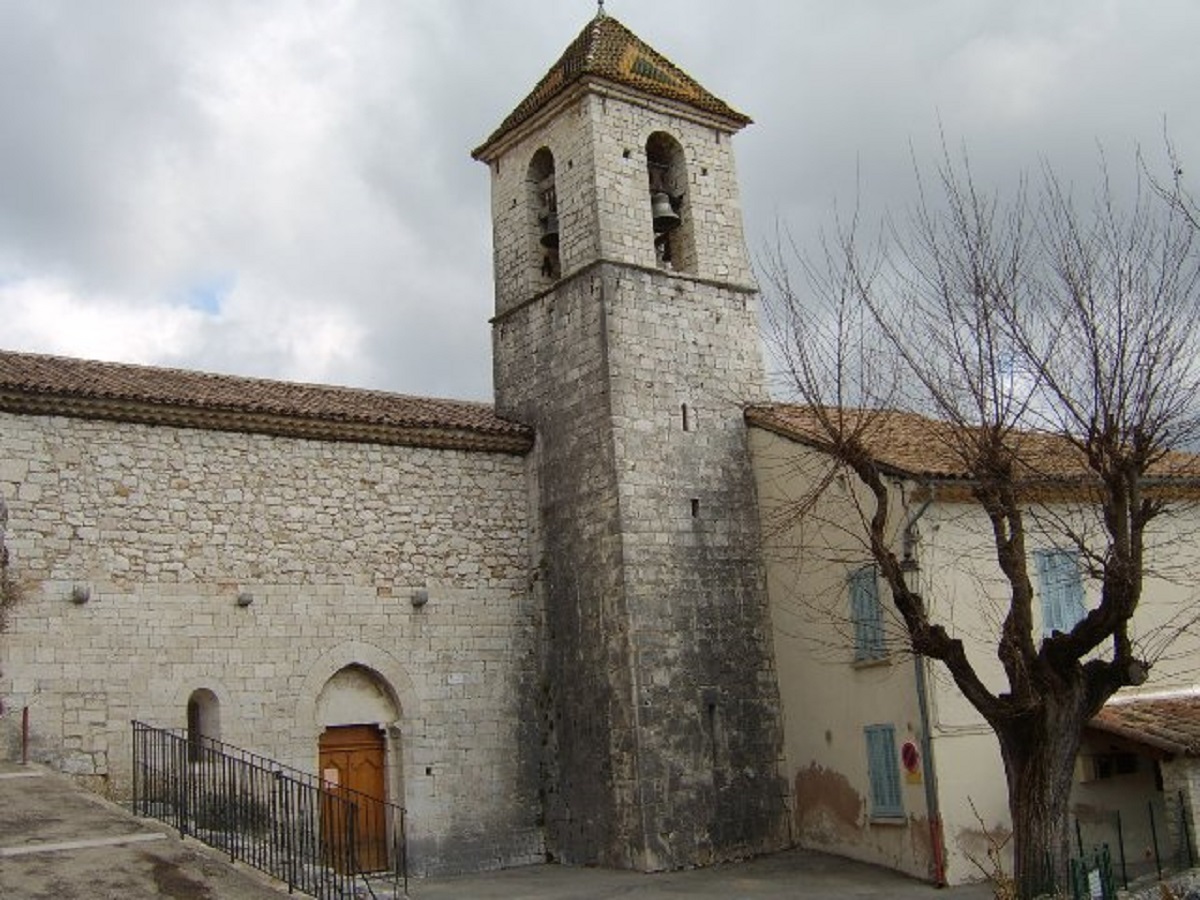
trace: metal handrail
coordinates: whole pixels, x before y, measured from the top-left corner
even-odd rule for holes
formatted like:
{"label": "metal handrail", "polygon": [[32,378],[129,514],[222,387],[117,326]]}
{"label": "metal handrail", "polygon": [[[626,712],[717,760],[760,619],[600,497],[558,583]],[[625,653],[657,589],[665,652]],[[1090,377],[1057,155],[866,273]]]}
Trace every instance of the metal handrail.
{"label": "metal handrail", "polygon": [[192,836],[288,884],[289,891],[297,890],[318,898],[347,898],[364,888],[372,897],[376,896],[368,877],[390,883],[392,896],[407,896],[407,862],[404,807],[352,789],[328,784],[318,777],[246,750],[177,729],[164,729],[133,721],[133,808],[136,814],[162,820],[186,836]]}

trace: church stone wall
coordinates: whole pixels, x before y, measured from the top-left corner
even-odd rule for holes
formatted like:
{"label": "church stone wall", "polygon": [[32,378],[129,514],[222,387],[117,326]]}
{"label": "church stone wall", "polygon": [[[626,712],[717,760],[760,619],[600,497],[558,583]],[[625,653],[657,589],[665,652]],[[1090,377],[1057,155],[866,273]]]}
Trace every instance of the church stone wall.
{"label": "church stone wall", "polygon": [[777,776],[782,739],[762,573],[757,552],[757,521],[741,403],[762,397],[753,296],[675,276],[603,263],[496,322],[494,333],[498,412],[538,425],[538,447],[530,458],[540,490],[547,652],[544,720],[550,763],[547,813],[548,849],[568,861],[659,869],[700,864],[779,848],[787,842],[783,784]]}
{"label": "church stone wall", "polygon": [[621,534],[604,349],[605,310],[599,278],[586,276],[571,280],[544,302],[524,306],[493,328],[497,413],[538,425],[538,440],[529,461],[539,519],[534,556],[546,607],[545,658],[540,714],[545,749],[544,772],[548,852],[567,863],[630,866],[640,842],[640,821],[632,800],[636,785],[631,670],[621,559]]}
{"label": "church stone wall", "polygon": [[[543,692],[548,852],[568,862],[655,869],[691,866],[775,849],[787,843],[786,789],[778,774],[782,735],[742,404],[765,400],[753,281],[744,240],[730,135],[697,112],[598,82],[549,109],[491,163],[496,274],[494,361],[497,413],[537,427],[537,445],[529,460],[540,529],[533,549],[546,607],[546,665]],[[682,209],[690,256],[676,261],[688,274],[658,262],[651,213],[646,143],[660,131],[681,149],[687,177]],[[537,232],[525,202],[530,161],[543,146],[555,156],[561,279],[541,275]]]}
{"label": "church stone wall", "polygon": [[554,284],[540,273],[542,253],[538,246],[538,231],[526,204],[529,163],[540,148],[548,147],[555,159],[560,241],[561,274],[564,280],[598,259],[650,268],[656,268],[645,144],[654,132],[665,131],[681,143],[688,164],[687,213],[692,219],[696,246],[696,277],[749,288],[755,284],[745,244],[731,135],[665,108],[652,110],[612,97],[587,93],[564,107],[560,113],[491,164],[494,268],[497,314],[504,314]]}
{"label": "church stone wall", "polygon": [[653,109],[616,99],[590,94],[587,108],[588,122],[595,145],[595,194],[598,207],[599,253],[605,259],[654,269],[657,265],[654,249],[646,150],[647,142],[653,133],[666,132],[681,145],[686,160],[687,178],[684,217],[690,217],[695,239],[696,277],[749,288],[755,284],[746,248],[731,135],[657,103]]}
{"label": "church stone wall", "polygon": [[[524,459],[511,455],[298,440],[270,436],[3,414],[0,418],[0,493],[9,507],[8,540],[13,575],[26,587],[0,646],[0,741],[15,753],[21,707],[30,708],[33,754],[117,795],[127,792],[131,768],[130,719],[182,728],[191,691],[206,687],[218,697],[221,739],[311,772],[317,764],[317,698],[328,679],[348,664],[368,669],[387,683],[400,715],[389,727],[393,794],[407,806],[411,860],[416,871],[454,871],[541,860],[536,729],[532,706],[536,686],[538,610],[531,595]],[[72,603],[75,588],[89,590],[88,603]],[[427,605],[412,605],[416,590],[428,591]],[[236,604],[240,593],[254,598],[246,608]]]}
{"label": "church stone wall", "polygon": [[665,867],[706,863],[778,849],[786,843],[785,785],[778,776],[782,731],[758,529],[758,518],[742,405],[764,399],[754,295],[663,273],[612,268],[606,271],[615,455],[619,463],[624,565],[631,574],[626,594],[637,669],[636,699],[641,739],[639,766],[641,801],[648,813],[647,854]]}
{"label": "church stone wall", "polygon": [[595,258],[597,251],[596,205],[593,150],[587,118],[588,97],[567,106],[563,114],[491,165],[492,180],[493,246],[497,313],[508,311],[554,283],[540,272],[544,253],[538,242],[540,232],[527,204],[529,165],[535,153],[542,147],[548,148],[554,157],[560,239],[561,275],[567,277]]}

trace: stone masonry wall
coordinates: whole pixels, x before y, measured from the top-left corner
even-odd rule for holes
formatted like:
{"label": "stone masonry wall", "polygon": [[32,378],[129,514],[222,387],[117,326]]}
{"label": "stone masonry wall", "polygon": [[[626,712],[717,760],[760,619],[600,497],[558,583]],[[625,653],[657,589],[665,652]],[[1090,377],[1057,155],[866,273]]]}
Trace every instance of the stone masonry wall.
{"label": "stone masonry wall", "polygon": [[[330,677],[347,665],[364,667],[388,684],[400,714],[392,732],[394,787],[407,807],[411,863],[417,872],[487,868],[542,859],[536,729],[534,716],[539,612],[531,595],[524,459],[510,455],[297,440],[267,436],[4,414],[0,416],[0,494],[9,506],[8,538],[14,575],[29,587],[0,642],[0,694],[8,713],[0,722],[0,738],[13,750],[21,707],[31,709],[34,755],[119,795],[128,789],[131,718],[182,728],[190,692],[206,687],[219,698],[222,739],[311,772],[317,763],[316,699]],[[77,606],[68,599],[76,585],[90,590],[90,601]],[[428,590],[428,604],[416,609],[410,599],[416,589]],[[254,598],[247,608],[235,603],[243,591]]]}
{"label": "stone masonry wall", "polygon": [[[548,852],[568,861],[655,869],[685,867],[776,849],[786,844],[785,786],[778,776],[782,734],[742,405],[765,399],[753,285],[742,230],[729,135],[666,103],[630,101],[595,85],[513,145],[492,167],[497,313],[493,334],[497,412],[535,426],[539,441],[530,461],[538,494],[540,536],[534,550],[546,607],[546,666],[543,691]],[[685,151],[696,278],[660,269],[656,263],[646,160],[646,141],[662,130]],[[523,207],[530,161],[542,146],[555,157],[562,278],[555,284],[540,276],[535,224]]]}
{"label": "stone masonry wall", "polygon": [[697,277],[743,287],[755,286],[744,238],[738,189],[730,135],[664,108],[651,110],[614,98],[588,93],[492,164],[493,246],[497,313],[505,313],[553,284],[541,274],[540,231],[526,204],[529,164],[539,147],[548,147],[555,159],[560,239],[561,274],[564,280],[599,259],[652,268],[656,266],[645,146],[652,133],[665,130],[681,143],[687,159],[689,215],[693,216],[697,258]]}
{"label": "stone masonry wall", "polygon": [[647,855],[666,867],[710,862],[777,849],[786,843],[785,786],[777,771],[782,752],[782,730],[743,404],[763,400],[755,302],[752,294],[669,275],[612,268],[605,271],[615,451],[620,467],[623,564],[631,574],[626,586],[631,641],[637,660],[635,689],[640,733],[639,788],[648,823]]}
{"label": "stone masonry wall", "polygon": [[[539,445],[530,461],[538,467],[542,540],[539,557],[546,599],[545,739],[548,749],[547,808],[548,848],[567,861],[657,869],[693,865],[780,848],[786,841],[784,786],[776,774],[782,739],[756,527],[757,522],[740,403],[759,398],[758,352],[752,296],[668,275],[603,264],[495,324],[496,384],[500,414],[538,423]],[[682,410],[689,403],[689,431],[683,429]]]}
{"label": "stone masonry wall", "polygon": [[543,130],[492,165],[493,253],[497,312],[506,312],[553,284],[541,271],[544,250],[539,245],[540,229],[527,201],[529,165],[538,149],[546,146],[554,156],[560,238],[559,251],[562,277],[568,277],[597,256],[596,204],[593,159],[587,117],[587,99],[571,106]]}
{"label": "stone masonry wall", "polygon": [[[1184,756],[1161,762],[1162,784],[1162,797],[1166,812],[1164,827],[1166,834],[1164,844],[1168,848],[1167,853],[1178,852],[1182,857],[1185,840],[1190,841],[1192,855],[1196,853],[1198,843],[1197,836],[1200,832],[1196,830],[1200,823],[1200,761]],[[1186,838],[1183,827],[1186,818]]]}
{"label": "stone masonry wall", "polygon": [[545,809],[548,852],[566,863],[631,867],[641,844],[640,823],[633,800],[634,771],[631,666],[622,580],[620,531],[604,349],[604,310],[598,278],[576,277],[541,303],[525,306],[494,328],[497,410],[503,415],[538,424],[538,441],[530,458],[531,482],[538,486],[539,540],[533,551],[546,607],[545,664],[540,697],[543,735]]}

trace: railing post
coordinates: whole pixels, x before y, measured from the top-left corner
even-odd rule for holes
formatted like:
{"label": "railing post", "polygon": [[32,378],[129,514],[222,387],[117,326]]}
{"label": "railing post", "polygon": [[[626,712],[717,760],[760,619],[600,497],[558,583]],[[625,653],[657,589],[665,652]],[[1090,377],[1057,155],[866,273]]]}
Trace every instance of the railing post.
{"label": "railing post", "polygon": [[405,807],[400,807],[399,814],[401,825],[401,849],[402,871],[405,895],[407,896],[409,887],[408,880],[407,829],[407,812]]}
{"label": "railing post", "polygon": [[359,868],[357,856],[357,803],[348,799],[346,806],[346,813],[348,822],[346,848],[346,868],[350,878],[354,880],[357,876]]}
{"label": "railing post", "polygon": [[275,805],[272,832],[274,838],[273,857],[276,850],[283,849],[288,888],[290,894],[298,880],[295,869],[296,859],[290,845],[290,835],[286,825],[289,803],[287,784],[279,770],[272,773],[272,798]]}
{"label": "railing post", "polygon": [[1116,815],[1118,846],[1119,850],[1123,885],[1124,889],[1128,890],[1129,885],[1126,861],[1126,854],[1123,836],[1123,830],[1120,810],[1116,810]]}
{"label": "railing post", "polygon": [[1148,801],[1149,819],[1156,867],[1159,880],[1162,878],[1162,867],[1155,820],[1153,809],[1153,801]]}
{"label": "railing post", "polygon": [[187,754],[187,747],[176,744],[171,747],[171,754],[174,758],[175,781],[177,785],[177,801],[175,806],[176,810],[177,828],[184,837],[188,832],[190,806],[190,781],[188,777]]}
{"label": "railing post", "polygon": [[1181,831],[1189,869],[1194,865],[1190,832],[1188,821],[1189,818],[1187,808],[1185,804],[1184,792],[1181,788],[1178,793],[1179,808]]}
{"label": "railing post", "polygon": [[131,721],[132,758],[132,808],[135,814],[140,814],[139,805],[139,732],[136,721]]}
{"label": "railing post", "polygon": [[1111,854],[1108,844],[1103,844],[1103,854],[1100,861],[1101,873],[1104,895],[1107,900],[1116,900],[1117,893],[1112,868]]}

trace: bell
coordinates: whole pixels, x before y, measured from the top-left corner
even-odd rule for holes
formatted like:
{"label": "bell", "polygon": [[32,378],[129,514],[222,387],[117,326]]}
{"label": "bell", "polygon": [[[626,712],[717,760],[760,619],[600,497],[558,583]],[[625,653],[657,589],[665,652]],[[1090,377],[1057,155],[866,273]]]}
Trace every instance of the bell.
{"label": "bell", "polygon": [[551,213],[541,218],[542,230],[542,235],[540,241],[541,245],[546,248],[557,248],[559,245],[559,227],[557,213]]}
{"label": "bell", "polygon": [[674,208],[669,195],[663,191],[652,192],[652,207],[653,227],[654,233],[664,233],[678,228],[681,223],[680,217]]}

